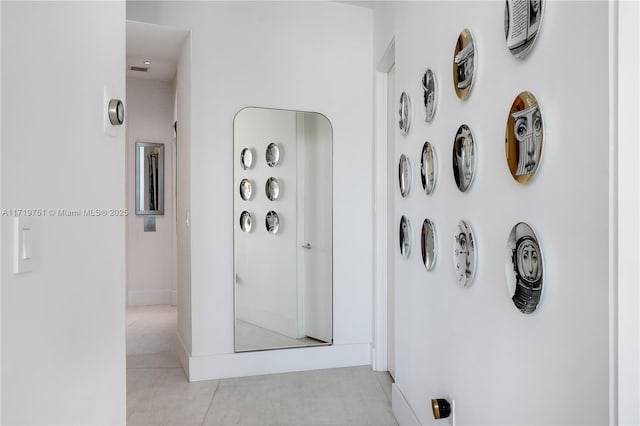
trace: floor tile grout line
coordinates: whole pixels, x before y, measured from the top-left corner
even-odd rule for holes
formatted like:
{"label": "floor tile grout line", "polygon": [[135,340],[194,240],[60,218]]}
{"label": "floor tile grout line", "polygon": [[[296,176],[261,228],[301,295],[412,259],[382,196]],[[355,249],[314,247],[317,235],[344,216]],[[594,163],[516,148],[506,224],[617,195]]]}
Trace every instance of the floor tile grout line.
{"label": "floor tile grout line", "polygon": [[217,384],[216,382],[216,387],[211,398],[209,405],[205,414],[202,421],[201,426],[204,426],[206,419],[213,405],[213,402],[218,391],[218,390],[222,384],[218,382]]}

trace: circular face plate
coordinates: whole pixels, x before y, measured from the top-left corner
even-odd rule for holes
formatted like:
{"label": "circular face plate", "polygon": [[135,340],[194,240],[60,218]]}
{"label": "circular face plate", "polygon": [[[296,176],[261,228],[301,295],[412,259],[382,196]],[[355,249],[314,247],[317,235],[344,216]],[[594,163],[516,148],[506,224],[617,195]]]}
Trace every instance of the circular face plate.
{"label": "circular face plate", "polygon": [[457,226],[456,232],[454,236],[453,247],[453,259],[454,269],[456,274],[457,282],[465,287],[470,286],[474,278],[476,269],[477,255],[475,247],[475,237],[471,227],[466,221],[460,221]]}
{"label": "circular face plate", "polygon": [[412,238],[412,231],[409,219],[408,219],[403,215],[400,220],[399,235],[399,239],[400,253],[403,258],[408,258],[411,252]]}
{"label": "circular face plate", "polygon": [[275,143],[270,143],[266,150],[265,156],[268,167],[274,167],[280,164],[280,160],[280,154],[281,156],[280,147]]}
{"label": "circular face plate", "polygon": [[421,235],[421,243],[422,259],[427,271],[432,271],[435,265],[437,254],[437,237],[435,227],[432,221],[426,218],[423,223]]}
{"label": "circular face plate", "polygon": [[269,177],[266,182],[265,187],[265,192],[268,199],[272,201],[279,199],[280,193],[280,187],[279,183],[277,179],[273,177]]}
{"label": "circular face plate", "polygon": [[402,197],[406,198],[410,192],[412,181],[412,170],[409,158],[402,154],[399,161],[399,167],[398,171],[399,175],[399,186]]}
{"label": "circular face plate", "polygon": [[246,201],[251,199],[253,195],[253,185],[250,179],[245,178],[241,180],[239,188],[240,195],[242,199]]}
{"label": "circular face plate", "polygon": [[437,177],[437,161],[435,149],[430,142],[425,142],[423,146],[421,160],[421,173],[422,185],[427,195],[431,195],[435,188]]}
{"label": "circular face plate", "polygon": [[265,221],[265,225],[268,232],[273,234],[277,234],[279,232],[280,224],[280,220],[278,214],[274,211],[269,211],[266,215]]}
{"label": "circular face plate", "polygon": [[423,75],[422,80],[422,84],[424,95],[424,104],[426,113],[425,118],[425,122],[431,122],[435,114],[437,103],[437,84],[435,75],[431,69],[427,69]]}
{"label": "circular face plate", "polygon": [[453,150],[453,166],[454,178],[458,189],[462,192],[467,192],[473,181],[476,165],[476,145],[473,136],[469,127],[463,124],[459,128],[454,139]]}
{"label": "circular face plate", "polygon": [[514,179],[520,183],[526,183],[536,174],[541,159],[543,146],[543,121],[541,111],[535,96],[526,90],[519,94],[514,100],[507,120],[505,134],[505,153],[508,167]]}
{"label": "circular face plate", "polygon": [[529,53],[535,42],[541,26],[543,11],[543,0],[507,0],[505,4],[504,26],[506,42],[507,46],[512,54],[519,59],[525,58]]}
{"label": "circular face plate", "polygon": [[411,100],[409,96],[406,92],[402,92],[400,99],[399,114],[399,127],[402,135],[407,135],[409,132],[411,124],[412,108]]}
{"label": "circular face plate", "polygon": [[255,155],[254,154],[254,150],[250,148],[244,148],[241,152],[240,158],[240,162],[242,169],[246,170],[251,168],[253,167]]}
{"label": "circular face plate", "polygon": [[473,83],[477,58],[474,41],[470,32],[468,29],[464,29],[459,36],[455,46],[453,64],[453,81],[455,92],[459,99],[464,100],[469,96]]}
{"label": "circular face plate", "polygon": [[253,228],[253,218],[251,214],[247,211],[243,211],[240,216],[240,227],[243,232],[250,232]]}
{"label": "circular face plate", "polygon": [[508,238],[505,256],[505,269],[509,293],[516,308],[521,312],[525,314],[533,313],[539,305],[542,296],[543,286],[543,260],[542,251],[536,235],[533,230],[528,224],[521,222],[513,227]]}

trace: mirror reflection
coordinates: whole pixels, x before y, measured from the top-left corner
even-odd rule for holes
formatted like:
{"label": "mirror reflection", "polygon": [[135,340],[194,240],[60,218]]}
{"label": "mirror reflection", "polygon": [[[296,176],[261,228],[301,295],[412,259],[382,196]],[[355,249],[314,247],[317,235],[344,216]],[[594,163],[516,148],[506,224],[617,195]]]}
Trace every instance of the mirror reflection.
{"label": "mirror reflection", "polygon": [[135,146],[136,176],[136,214],[141,215],[164,215],[164,144],[156,143],[136,142]]}
{"label": "mirror reflection", "polygon": [[[250,107],[240,110],[234,120],[234,256],[235,352],[333,344],[332,226],[332,127],[326,116],[316,113]],[[242,187],[243,179],[260,186],[264,183],[264,196],[252,186],[251,216],[252,232],[244,232],[242,215],[249,205],[245,202]],[[257,153],[265,152],[265,161],[253,161],[253,167],[246,169],[236,161],[247,146],[253,146]]]}
{"label": "mirror reflection", "polygon": [[267,198],[272,201],[274,201],[278,199],[280,195],[280,187],[279,183],[277,179],[273,177],[270,177],[267,181],[265,186],[265,190]]}

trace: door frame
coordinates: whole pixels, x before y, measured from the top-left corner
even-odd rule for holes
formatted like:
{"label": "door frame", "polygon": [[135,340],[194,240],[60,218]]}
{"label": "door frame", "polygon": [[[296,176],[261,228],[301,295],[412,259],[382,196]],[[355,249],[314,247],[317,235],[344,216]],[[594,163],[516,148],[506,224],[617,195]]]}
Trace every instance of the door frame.
{"label": "door frame", "polygon": [[373,228],[373,266],[374,290],[374,331],[372,353],[372,367],[374,371],[388,371],[388,324],[387,320],[388,306],[387,290],[388,286],[388,257],[387,230],[389,215],[394,213],[389,211],[388,171],[387,132],[387,113],[389,105],[388,92],[388,74],[395,64],[395,38],[392,38],[376,68],[374,78],[374,135],[373,158],[373,201],[374,207]]}

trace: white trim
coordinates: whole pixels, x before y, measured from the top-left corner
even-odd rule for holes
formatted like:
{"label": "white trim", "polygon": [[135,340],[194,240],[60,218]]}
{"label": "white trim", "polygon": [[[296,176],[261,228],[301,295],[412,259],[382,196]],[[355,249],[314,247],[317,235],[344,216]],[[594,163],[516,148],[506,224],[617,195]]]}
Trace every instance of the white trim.
{"label": "white trim", "polygon": [[374,79],[375,89],[375,102],[374,133],[375,137],[373,159],[373,177],[374,199],[373,238],[374,316],[374,338],[372,352],[372,366],[374,371],[387,371],[387,300],[388,250],[386,238],[389,209],[387,199],[388,195],[387,174],[387,118],[388,98],[387,94],[388,82],[388,74],[395,62],[395,40],[392,40],[386,50],[377,68]]}
{"label": "white trim", "polygon": [[392,387],[392,411],[397,421],[399,426],[406,426],[421,425],[416,415],[408,402],[400,390],[397,384],[393,382]]}
{"label": "white trim", "polygon": [[172,290],[148,290],[144,291],[127,291],[127,306],[160,305],[175,305],[174,301],[176,301],[177,297],[176,292]]}
{"label": "white trim", "polygon": [[231,353],[202,356],[190,357],[188,363],[189,364],[189,381],[199,381],[248,376],[334,368],[370,365],[370,343],[337,345],[318,347],[311,347],[238,353]]}
{"label": "white trim", "polygon": [[610,378],[610,424],[640,425],[640,314],[640,290],[638,286],[640,279],[640,174],[637,166],[640,161],[640,150],[637,143],[640,138],[640,126],[638,120],[640,113],[640,85],[637,78],[640,73],[640,32],[637,25],[640,20],[640,4],[636,1],[619,1],[610,6],[610,99],[611,155],[614,159],[610,163],[613,186],[610,201],[610,230],[613,234],[610,243],[610,268],[613,272],[610,276],[611,317]]}
{"label": "white trim", "polygon": [[618,95],[617,91],[618,85],[617,73],[618,65],[618,28],[617,24],[618,14],[617,2],[609,2],[609,9],[609,149],[609,245],[608,249],[609,257],[609,383],[609,425],[617,425],[618,412],[617,385],[618,381],[617,360],[617,238],[618,225],[617,220],[617,132],[618,121],[617,108]]}
{"label": "white trim", "polygon": [[190,355],[185,344],[180,335],[179,332],[176,332],[176,351],[181,365],[189,381],[191,381],[190,376],[191,378],[190,369]]}

